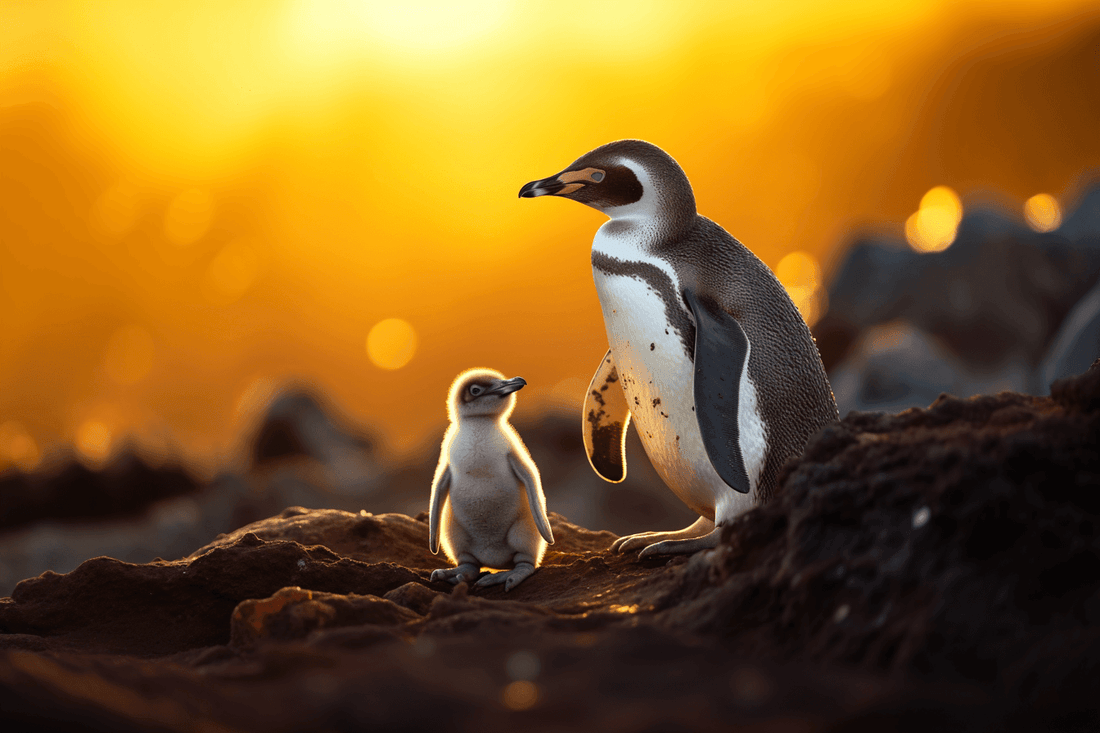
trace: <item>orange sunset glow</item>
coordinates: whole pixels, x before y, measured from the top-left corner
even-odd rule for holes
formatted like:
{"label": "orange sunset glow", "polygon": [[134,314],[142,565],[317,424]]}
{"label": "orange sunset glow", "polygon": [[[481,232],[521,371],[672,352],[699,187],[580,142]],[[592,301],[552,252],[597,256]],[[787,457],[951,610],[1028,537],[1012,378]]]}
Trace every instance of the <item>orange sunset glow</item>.
{"label": "orange sunset glow", "polygon": [[71,445],[87,462],[103,462],[127,443],[213,465],[229,460],[271,395],[288,383],[311,385],[399,456],[441,437],[448,384],[465,367],[484,366],[526,378],[516,419],[552,408],[575,411],[607,345],[587,254],[601,214],[568,201],[517,199],[521,184],[556,173],[584,152],[618,137],[644,138],[672,153],[692,179],[700,212],[721,224],[775,270],[811,325],[829,308],[824,285],[844,246],[862,229],[886,230],[922,252],[948,248],[967,202],[992,195],[1039,232],[1056,228],[1083,175],[1100,168],[1100,7],[1092,0],[900,2],[673,2],[342,2],[107,3],[4,3],[0,31],[0,467],[32,468],[52,451]]}

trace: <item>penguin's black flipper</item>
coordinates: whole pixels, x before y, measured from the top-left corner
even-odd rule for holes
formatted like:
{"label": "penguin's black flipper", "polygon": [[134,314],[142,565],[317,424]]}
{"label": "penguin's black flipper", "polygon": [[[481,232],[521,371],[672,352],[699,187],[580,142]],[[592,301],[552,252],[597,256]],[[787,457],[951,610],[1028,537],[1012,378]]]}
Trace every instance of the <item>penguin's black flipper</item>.
{"label": "penguin's black flipper", "polygon": [[742,373],[747,367],[750,348],[748,340],[738,321],[713,303],[706,303],[689,289],[684,289],[683,297],[695,317],[696,327],[694,362],[694,395],[697,419],[707,454],[720,477],[731,487],[741,493],[749,493],[750,485],[740,446],[738,411]]}
{"label": "penguin's black flipper", "polygon": [[615,483],[623,481],[626,475],[625,438],[631,415],[625,395],[619,382],[619,376],[609,349],[594,376],[585,399],[582,431],[584,446],[592,468],[604,480]]}

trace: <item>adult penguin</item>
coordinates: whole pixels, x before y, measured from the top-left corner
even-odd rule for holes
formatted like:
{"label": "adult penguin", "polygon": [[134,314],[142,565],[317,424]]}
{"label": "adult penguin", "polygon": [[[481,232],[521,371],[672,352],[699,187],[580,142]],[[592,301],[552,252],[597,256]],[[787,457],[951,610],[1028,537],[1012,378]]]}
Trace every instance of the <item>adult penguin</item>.
{"label": "adult penguin", "polygon": [[802,452],[808,438],[839,415],[812,333],[780,283],[764,263],[716,223],[698,214],[689,179],[673,158],[656,146],[640,140],[619,140],[587,152],[559,174],[523,185],[519,197],[558,196],[588,205],[611,217],[594,235],[592,265],[610,347],[595,374],[584,404],[584,443],[593,469],[612,483],[625,479],[625,432],[632,418],[656,471],[672,491],[701,517],[689,527],[675,532],[649,532],[622,537],[611,548],[622,552],[642,548],[641,556],[693,552],[718,545],[722,526],[773,493],[783,461]]}

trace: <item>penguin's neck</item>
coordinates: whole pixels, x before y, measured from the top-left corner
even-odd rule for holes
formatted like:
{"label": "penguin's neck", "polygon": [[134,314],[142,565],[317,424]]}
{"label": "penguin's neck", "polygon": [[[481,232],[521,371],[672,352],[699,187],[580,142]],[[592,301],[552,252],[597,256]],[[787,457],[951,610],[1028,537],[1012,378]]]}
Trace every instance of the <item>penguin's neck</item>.
{"label": "penguin's neck", "polygon": [[500,413],[486,413],[484,414],[466,414],[461,416],[458,421],[459,426],[470,426],[478,429],[482,429],[506,422],[507,416]]}
{"label": "penguin's neck", "polygon": [[691,229],[665,217],[637,216],[615,217],[605,223],[597,230],[592,247],[593,254],[601,254],[625,261],[637,261],[661,257],[661,251],[668,245],[682,238]]}
{"label": "penguin's neck", "polygon": [[620,258],[634,254],[649,254],[662,244],[679,238],[689,230],[696,217],[694,201],[690,186],[685,179],[676,187],[659,185],[645,168],[629,160],[620,160],[621,164],[631,169],[642,185],[643,195],[638,201],[621,206],[602,209],[610,218],[599,230],[594,241],[594,250]]}

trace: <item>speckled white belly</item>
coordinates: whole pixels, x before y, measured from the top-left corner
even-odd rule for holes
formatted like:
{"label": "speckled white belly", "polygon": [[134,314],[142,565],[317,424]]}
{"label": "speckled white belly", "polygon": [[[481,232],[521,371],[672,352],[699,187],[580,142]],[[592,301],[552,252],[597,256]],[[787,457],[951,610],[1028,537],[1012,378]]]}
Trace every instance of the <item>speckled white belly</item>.
{"label": "speckled white belly", "polygon": [[656,470],[672,491],[694,511],[712,520],[731,517],[752,506],[751,495],[742,495],[727,486],[714,469],[707,455],[694,411],[693,365],[685,353],[680,334],[667,324],[664,301],[645,281],[634,277],[607,274],[594,267],[594,278],[602,309],[609,343],[634,420],[644,446]]}

